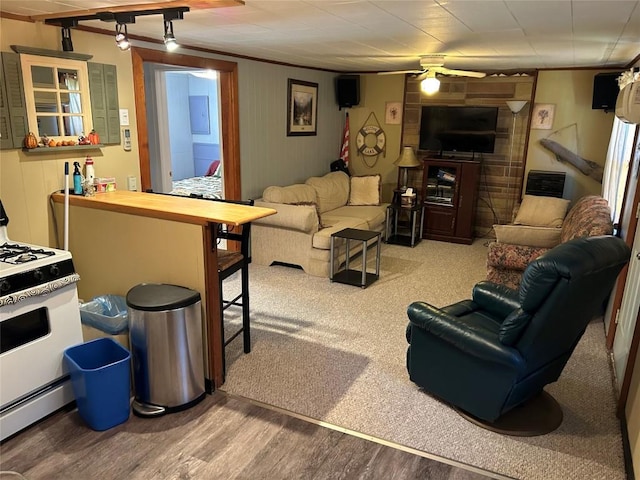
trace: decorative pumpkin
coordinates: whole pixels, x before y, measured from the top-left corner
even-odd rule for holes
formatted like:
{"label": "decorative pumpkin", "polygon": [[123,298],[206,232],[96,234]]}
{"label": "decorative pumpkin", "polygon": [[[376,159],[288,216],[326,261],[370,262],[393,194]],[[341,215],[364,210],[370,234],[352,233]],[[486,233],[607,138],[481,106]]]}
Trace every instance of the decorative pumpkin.
{"label": "decorative pumpkin", "polygon": [[25,137],[24,142],[24,146],[29,149],[32,149],[37,148],[38,144],[38,140],[37,139],[33,132],[29,132]]}
{"label": "decorative pumpkin", "polygon": [[94,130],[92,129],[88,136],[88,138],[90,142],[90,144],[95,145],[99,144],[100,143],[100,139],[98,133]]}

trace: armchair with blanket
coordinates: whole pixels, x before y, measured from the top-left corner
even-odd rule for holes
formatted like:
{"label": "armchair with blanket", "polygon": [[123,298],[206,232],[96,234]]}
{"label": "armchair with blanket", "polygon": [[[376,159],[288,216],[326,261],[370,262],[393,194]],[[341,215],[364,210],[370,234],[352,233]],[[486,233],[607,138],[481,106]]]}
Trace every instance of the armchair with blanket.
{"label": "armchair with blanket", "polygon": [[613,231],[610,209],[606,200],[599,195],[590,195],[580,198],[566,214],[569,200],[547,197],[540,197],[525,195],[513,225],[495,225],[496,241],[489,244],[487,259],[487,280],[517,289],[524,271],[531,262],[554,246],[576,238],[604,235],[610,235]]}
{"label": "armchair with blanket", "polygon": [[[619,273],[630,257],[630,249],[620,238],[611,235],[573,239],[554,247],[527,266],[518,291],[485,280],[474,287],[472,298],[439,309],[424,302],[413,302],[408,309],[409,324],[405,335],[410,345],[407,351],[407,367],[410,379],[425,390],[462,411],[465,416],[492,430],[513,435],[535,435],[553,431],[562,421],[562,412],[553,398],[543,392],[544,386],[557,380],[588,324],[597,315],[604,300],[610,293]],[[535,415],[535,408],[528,409],[522,404],[542,398],[544,407],[540,416]],[[517,424],[510,423],[514,414],[517,418]]]}

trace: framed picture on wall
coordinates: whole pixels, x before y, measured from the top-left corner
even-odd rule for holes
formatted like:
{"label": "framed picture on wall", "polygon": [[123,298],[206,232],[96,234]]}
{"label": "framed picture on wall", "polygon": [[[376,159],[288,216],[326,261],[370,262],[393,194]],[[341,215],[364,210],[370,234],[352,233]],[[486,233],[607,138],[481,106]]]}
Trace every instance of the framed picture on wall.
{"label": "framed picture on wall", "polygon": [[385,102],[385,124],[401,124],[402,116],[402,102]]}
{"label": "framed picture on wall", "polygon": [[553,124],[554,117],[555,105],[553,104],[535,104],[533,109],[531,125],[531,129],[551,129]]}
{"label": "framed picture on wall", "polygon": [[287,136],[312,136],[317,135],[317,114],[318,84],[299,80],[288,79],[288,104],[287,127]]}

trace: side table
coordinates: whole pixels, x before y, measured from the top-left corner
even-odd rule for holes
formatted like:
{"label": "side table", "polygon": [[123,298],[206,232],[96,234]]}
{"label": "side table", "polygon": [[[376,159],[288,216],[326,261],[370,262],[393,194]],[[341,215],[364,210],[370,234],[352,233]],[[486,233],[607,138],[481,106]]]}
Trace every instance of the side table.
{"label": "side table", "polygon": [[402,245],[413,247],[419,243],[422,237],[424,218],[424,206],[422,203],[412,206],[404,206],[395,204],[391,204],[387,207],[386,216],[386,220],[385,239],[386,243]]}
{"label": "side table", "polygon": [[[330,281],[348,284],[365,288],[379,278],[380,264],[381,233],[374,231],[347,228],[331,234],[330,255]],[[338,272],[334,272],[335,247],[335,238],[341,238],[345,240],[346,252],[345,269]],[[358,241],[362,242],[362,267],[361,271],[355,270],[349,268],[350,258],[350,241]],[[375,273],[367,272],[367,256],[368,242],[375,239],[376,246],[376,262]]]}

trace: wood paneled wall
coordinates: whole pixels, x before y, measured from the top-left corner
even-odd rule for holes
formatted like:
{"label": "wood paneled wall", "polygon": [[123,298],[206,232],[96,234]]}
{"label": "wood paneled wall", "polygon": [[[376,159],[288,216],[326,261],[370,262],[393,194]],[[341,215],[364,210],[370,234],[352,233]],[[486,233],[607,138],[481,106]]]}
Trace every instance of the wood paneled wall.
{"label": "wood paneled wall", "polygon": [[[403,132],[403,145],[414,146],[419,158],[429,155],[430,152],[418,150],[421,108],[423,105],[480,106],[494,106],[499,108],[495,150],[493,154],[482,154],[481,173],[475,223],[475,236],[493,235],[492,225],[510,220],[510,208],[521,196],[526,149],[529,128],[531,107],[535,89],[536,73],[531,72],[527,75],[491,76],[480,79],[457,77],[440,77],[440,91],[434,95],[428,96],[420,91],[420,82],[408,76],[406,86]],[[513,146],[513,159],[510,152],[514,116],[505,102],[509,100],[524,100],[528,102],[516,117],[516,125]],[[412,178],[411,184],[417,186],[422,184],[422,169],[416,169],[411,172]]]}

